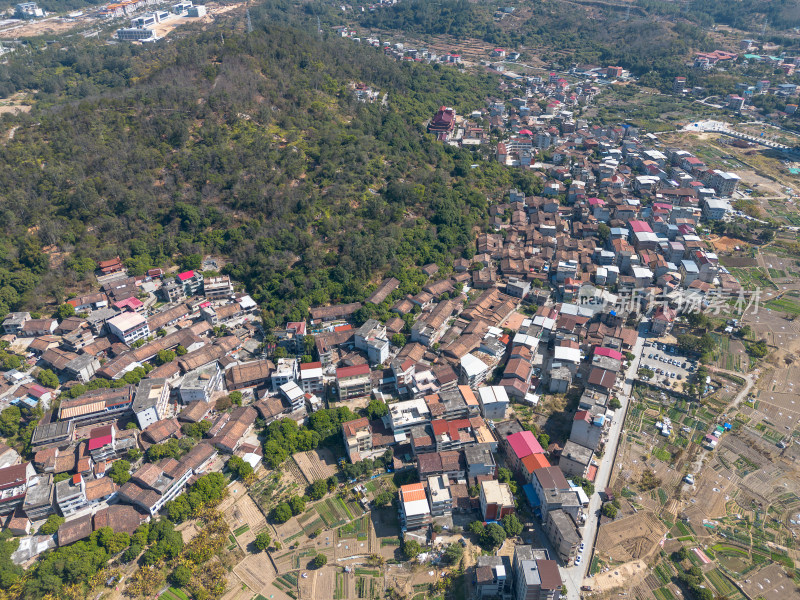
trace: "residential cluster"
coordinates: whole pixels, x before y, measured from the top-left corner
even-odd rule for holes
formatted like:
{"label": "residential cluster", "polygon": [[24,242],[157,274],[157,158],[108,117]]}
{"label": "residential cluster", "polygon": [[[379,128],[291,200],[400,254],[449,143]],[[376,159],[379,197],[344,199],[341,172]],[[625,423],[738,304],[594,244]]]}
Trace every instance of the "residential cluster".
{"label": "residential cluster", "polygon": [[[5,445],[0,453],[0,515],[17,535],[30,535],[52,513],[67,518],[56,536],[29,537],[13,560],[23,563],[49,546],[70,544],[111,523],[115,529],[131,532],[144,520],[154,516],[202,473],[222,468],[218,455],[238,455],[257,469],[263,453],[252,427],[259,415],[269,420],[288,413],[297,416],[320,403],[311,393],[301,393],[299,404],[287,385],[273,391],[275,364],[262,358],[260,326],[254,321],[258,307],[249,296],[236,292],[228,276],[204,276],[199,270],[167,274],[157,268],[140,277],[129,276],[118,257],[99,264],[100,291],[67,300],[77,314],[63,319],[32,317],[28,312],[10,313],[3,322],[3,340],[16,355],[26,357],[26,367],[5,372],[0,383],[0,406],[25,405],[46,410],[31,436],[32,461],[27,462]],[[185,426],[205,420],[211,423],[204,438],[179,457],[143,463],[139,457],[152,446],[184,437]],[[56,392],[37,383],[30,374],[48,368],[58,376],[59,405],[50,408]],[[216,410],[216,400],[234,389],[244,393],[247,404],[226,412]],[[133,463],[129,480],[118,486],[109,476],[120,458]],[[106,386],[95,388],[93,382],[103,380]]]}
{"label": "residential cluster", "polygon": [[[380,419],[363,418],[343,424],[345,447],[351,462],[377,457],[392,447],[396,468],[416,468],[421,482],[404,486],[399,490],[399,517],[405,535],[430,543],[435,525],[450,526],[454,511],[476,511],[484,522],[498,521],[514,511],[517,502],[508,485],[497,480],[497,467],[506,465],[523,484],[524,496],[541,520],[556,558],[565,563],[579,559],[589,498],[579,483],[594,482],[616,416],[615,411],[639,336],[627,319],[638,307],[622,300],[626,291],[665,299],[649,313],[651,331],[660,335],[670,330],[687,295],[702,303],[715,293],[740,291],[739,283],[706,247],[696,229],[701,222],[722,219],[731,209],[727,199],[738,186],[738,175],[708,169],[698,158],[680,149],[650,150],[629,127],[586,127],[572,144],[559,137],[556,152],[564,154],[550,170],[541,196],[530,197],[511,189],[507,201],[490,207],[494,232],[479,234],[474,257],[455,259],[443,278],[436,264],[422,268],[429,279],[417,295],[396,294],[400,281],[386,278],[365,302],[311,309],[311,324],[323,377],[333,399],[350,400],[370,395],[388,401],[388,413]],[[542,393],[580,393],[567,442],[542,448],[534,434],[506,415],[511,401],[536,405]],[[432,131],[455,128],[453,110],[443,106],[431,122]],[[391,316],[384,322],[371,317],[358,326],[357,315],[367,306],[383,305]],[[618,190],[599,187],[614,177],[622,180]],[[394,346],[395,333],[407,332],[406,345]],[[572,183],[554,193],[547,191],[568,180]],[[287,344],[293,340],[291,323],[287,328]]]}
{"label": "residential cluster", "polygon": [[531,166],[535,161],[538,152],[559,145],[562,134],[579,135],[589,124],[585,121],[575,122],[574,111],[591,103],[601,89],[589,80],[572,85],[564,78],[553,72],[549,77],[533,76],[517,77],[521,81],[501,84],[501,90],[515,90],[524,92],[507,102],[501,99],[491,99],[486,108],[473,112],[467,117],[457,115],[453,109],[445,106],[441,107],[428,124],[428,131],[436,136],[439,140],[455,146],[477,146],[489,142],[489,133],[493,131],[510,138],[498,145],[497,156],[500,163]]}

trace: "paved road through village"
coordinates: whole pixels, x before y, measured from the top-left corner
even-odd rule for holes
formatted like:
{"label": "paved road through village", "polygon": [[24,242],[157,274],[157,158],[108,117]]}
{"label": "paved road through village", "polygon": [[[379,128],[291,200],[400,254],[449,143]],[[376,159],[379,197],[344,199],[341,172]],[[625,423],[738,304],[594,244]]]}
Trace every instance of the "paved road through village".
{"label": "paved road through village", "polygon": [[587,520],[582,533],[582,537],[585,548],[582,554],[582,561],[579,566],[560,567],[561,576],[567,589],[567,600],[580,600],[580,588],[584,583],[584,578],[590,565],[593,552],[598,523],[598,517],[601,506],[599,491],[604,490],[609,482],[627,410],[633,383],[636,377],[650,321],[643,319],[639,327],[639,336],[632,352],[635,356],[625,374],[625,380],[622,386],[622,393],[617,395],[622,405],[615,413],[615,417],[608,434],[608,441],[594,482],[596,491],[591,497],[587,514]]}

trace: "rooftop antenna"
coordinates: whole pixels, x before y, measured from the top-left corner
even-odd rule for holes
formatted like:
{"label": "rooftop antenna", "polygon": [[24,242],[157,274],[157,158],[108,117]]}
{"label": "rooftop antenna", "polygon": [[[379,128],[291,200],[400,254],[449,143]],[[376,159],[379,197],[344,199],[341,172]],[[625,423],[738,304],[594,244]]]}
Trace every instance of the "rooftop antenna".
{"label": "rooftop antenna", "polygon": [[253,28],[250,13],[249,8],[247,8],[246,13],[246,29],[248,34],[253,32]]}

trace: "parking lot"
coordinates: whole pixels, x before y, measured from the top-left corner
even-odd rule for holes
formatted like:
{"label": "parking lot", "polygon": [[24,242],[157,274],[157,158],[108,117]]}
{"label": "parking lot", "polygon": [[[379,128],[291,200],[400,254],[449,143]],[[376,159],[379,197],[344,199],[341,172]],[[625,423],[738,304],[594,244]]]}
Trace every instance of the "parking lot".
{"label": "parking lot", "polygon": [[656,376],[649,380],[654,383],[671,387],[677,383],[679,387],[695,373],[698,365],[696,359],[688,357],[680,353],[676,346],[654,342],[648,342],[644,347],[639,367],[653,370]]}

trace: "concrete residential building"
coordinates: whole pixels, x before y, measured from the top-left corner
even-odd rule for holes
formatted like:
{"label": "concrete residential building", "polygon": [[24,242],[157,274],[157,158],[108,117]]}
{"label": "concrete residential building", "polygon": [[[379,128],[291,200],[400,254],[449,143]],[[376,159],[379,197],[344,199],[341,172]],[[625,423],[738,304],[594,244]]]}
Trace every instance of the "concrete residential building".
{"label": "concrete residential building", "polygon": [[182,404],[188,404],[195,401],[210,402],[213,392],[221,390],[223,381],[223,375],[218,363],[215,361],[207,366],[188,373],[184,378],[179,389],[179,394]]}
{"label": "concrete residential building", "polygon": [[280,386],[279,390],[282,396],[290,403],[292,412],[297,412],[305,407],[305,396],[302,390],[295,381],[292,380]]}
{"label": "concrete residential building", "polygon": [[715,189],[718,195],[723,198],[732,196],[736,190],[741,179],[737,174],[730,172],[725,172],[718,170],[711,170],[703,180],[706,185]]}
{"label": "concrete residential building", "polygon": [[35,521],[46,518],[55,512],[53,474],[41,474],[33,477],[29,480],[22,508],[30,520]]}
{"label": "concrete residential building", "polygon": [[558,465],[565,476],[585,477],[591,464],[593,455],[593,450],[578,444],[569,439],[565,444],[559,459]]}
{"label": "concrete residential building", "polygon": [[431,419],[431,412],[423,398],[389,404],[389,414],[384,418],[388,423],[395,435],[407,433],[412,427],[429,423]]}
{"label": "concrete residential building", "polygon": [[272,388],[273,392],[278,390],[283,384],[296,381],[299,375],[299,372],[297,360],[293,358],[283,358],[277,360],[275,367],[275,371],[272,372],[271,379]]}
{"label": "concrete residential building", "polygon": [[514,589],[514,596],[516,600],[558,600],[563,583],[558,568],[556,561],[547,559],[545,551],[535,550],[530,546],[516,546],[513,561]]}
{"label": "concrete residential building", "polygon": [[479,598],[499,598],[503,600],[511,600],[513,596],[511,560],[505,556],[482,556],[478,557],[474,573],[474,585]]}
{"label": "concrete residential building", "polygon": [[703,216],[709,220],[721,220],[727,214],[733,210],[731,203],[728,200],[716,198],[706,198],[703,202]]}
{"label": "concrete residential building", "polygon": [[553,548],[557,553],[560,559],[565,562],[572,560],[577,554],[577,550],[581,541],[581,536],[574,518],[564,510],[552,510],[548,512],[544,524],[544,530]]}
{"label": "concrete residential building", "polygon": [[450,483],[448,475],[444,474],[430,477],[427,479],[428,489],[428,496],[430,503],[431,516],[442,516],[451,514],[453,505],[450,489]]}
{"label": "concrete residential building", "polygon": [[5,334],[12,335],[16,335],[20,330],[25,322],[31,319],[30,313],[26,312],[12,312],[6,316],[3,322],[3,330]]}
{"label": "concrete residential building", "polygon": [[371,452],[373,448],[372,440],[373,438],[372,429],[367,417],[346,422],[342,424],[342,428],[345,445],[348,457],[352,463],[358,462],[363,457]]}
{"label": "concrete residential building", "polygon": [[481,476],[487,476],[494,477],[497,470],[497,466],[489,443],[483,443],[481,444],[474,444],[464,448],[464,455],[467,467],[468,477],[473,478]]}
{"label": "concrete residential building", "polygon": [[588,410],[579,410],[574,416],[571,433],[569,439],[574,442],[595,451],[599,449],[605,424],[605,414],[594,415]]}
{"label": "concrete residential building", "polygon": [[413,530],[419,529],[427,526],[431,521],[431,513],[423,483],[416,483],[401,486],[399,492],[399,512],[401,527],[402,531]]}
{"label": "concrete residential building", "polygon": [[301,387],[305,393],[316,394],[322,394],[324,391],[324,383],[322,366],[321,362],[313,362],[300,365],[300,383]]}
{"label": "concrete residential building", "polygon": [[78,473],[68,479],[58,482],[55,486],[56,502],[60,512],[64,517],[68,517],[75,513],[86,505],[87,501],[86,494],[86,485],[83,476]]}
{"label": "concrete residential building", "polygon": [[494,480],[480,482],[480,496],[481,514],[484,521],[495,520],[500,520],[505,516],[514,512],[515,508],[513,495],[508,484]]}
{"label": "concrete residential building", "polygon": [[523,477],[526,473],[524,470],[523,459],[532,454],[544,454],[544,450],[532,432],[528,431],[519,431],[506,436],[503,445],[507,463],[510,468]]}
{"label": "concrete residential building", "polygon": [[185,296],[199,295],[203,288],[204,278],[202,273],[197,271],[187,271],[178,274],[176,277],[176,282],[183,287],[183,292]]}
{"label": "concrete residential building", "polygon": [[106,325],[110,332],[122,341],[129,346],[138,340],[147,338],[150,334],[150,330],[146,318],[139,314],[134,312],[126,312],[107,320]]}
{"label": "concrete residential building", "polygon": [[134,396],[132,407],[133,411],[137,418],[141,431],[158,421],[166,418],[166,411],[170,394],[170,387],[166,379],[160,378],[156,379],[143,379],[140,383]]}
{"label": "concrete residential building", "polygon": [[27,462],[0,469],[0,515],[5,515],[10,513],[23,504],[26,494],[29,482],[35,475],[35,470],[32,462]]}
{"label": "concrete residential building", "polygon": [[336,373],[336,381],[337,389],[340,400],[346,400],[359,397],[369,396],[371,392],[371,371],[369,365],[364,364],[346,367],[337,368]]}
{"label": "concrete residential building", "polygon": [[546,492],[550,491],[563,492],[569,492],[571,488],[568,483],[561,470],[557,467],[552,466],[536,469],[534,472],[531,482],[538,497],[543,507],[547,506],[547,496]]}
{"label": "concrete residential building", "polygon": [[460,358],[460,365],[459,384],[468,386],[473,389],[477,389],[485,380],[488,374],[489,370],[488,366],[482,361],[471,353],[468,353]]}
{"label": "concrete residential building", "polygon": [[216,300],[228,298],[234,294],[233,286],[228,276],[221,276],[217,277],[211,277],[203,281],[203,294],[210,300]]}
{"label": "concrete residential building", "polygon": [[386,334],[386,327],[375,319],[368,319],[363,325],[356,330],[354,337],[355,347],[367,353],[369,362],[374,365],[381,364],[387,360],[389,351],[389,344]]}
{"label": "concrete residential building", "polygon": [[477,389],[480,406],[483,417],[488,420],[504,420],[510,403],[505,387],[499,386],[485,386]]}

